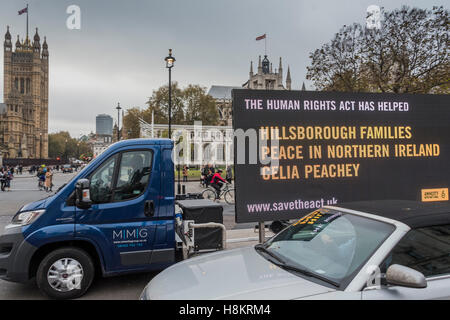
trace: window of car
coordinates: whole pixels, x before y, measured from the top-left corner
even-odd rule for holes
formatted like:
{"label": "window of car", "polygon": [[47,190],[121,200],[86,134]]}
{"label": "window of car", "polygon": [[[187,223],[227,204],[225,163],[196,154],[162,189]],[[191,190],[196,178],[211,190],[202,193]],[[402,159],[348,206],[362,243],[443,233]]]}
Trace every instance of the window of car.
{"label": "window of car", "polygon": [[124,152],[113,156],[104,162],[90,177],[90,192],[92,201],[97,204],[129,200],[140,196],[145,191],[148,184],[151,172],[151,168],[153,157],[153,153],[149,150],[139,150]]}
{"label": "window of car", "polygon": [[304,217],[274,237],[265,244],[265,248],[275,255],[287,265],[304,270],[318,277],[325,278],[343,288],[349,283],[366,262],[395,229],[395,226],[384,222],[331,209],[320,209]]}
{"label": "window of car", "polygon": [[411,230],[403,237],[390,253],[381,266],[381,272],[385,273],[388,267],[393,264],[400,264],[414,269],[422,273],[425,277],[429,277],[450,274],[450,225],[440,225],[420,228]]}
{"label": "window of car", "polygon": [[91,175],[90,180],[90,195],[92,202],[97,204],[106,203],[110,202],[112,198],[112,189],[113,182],[115,163],[116,165],[117,154],[107,160]]}
{"label": "window of car", "polygon": [[137,197],[143,193],[148,183],[151,171],[152,153],[146,150],[147,151],[140,151],[126,152],[122,154],[117,180],[116,186],[114,190],[114,201],[119,201],[131,199]]}

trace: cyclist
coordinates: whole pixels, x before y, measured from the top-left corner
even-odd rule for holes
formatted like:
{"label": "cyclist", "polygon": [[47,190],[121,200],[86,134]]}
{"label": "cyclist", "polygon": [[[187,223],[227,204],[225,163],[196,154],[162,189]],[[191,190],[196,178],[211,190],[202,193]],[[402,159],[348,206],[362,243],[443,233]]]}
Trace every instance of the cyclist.
{"label": "cyclist", "polygon": [[215,189],[217,195],[217,199],[220,199],[220,191],[224,183],[229,183],[228,181],[223,179],[221,176],[222,171],[223,170],[219,169],[217,171],[212,177],[210,181],[210,185]]}

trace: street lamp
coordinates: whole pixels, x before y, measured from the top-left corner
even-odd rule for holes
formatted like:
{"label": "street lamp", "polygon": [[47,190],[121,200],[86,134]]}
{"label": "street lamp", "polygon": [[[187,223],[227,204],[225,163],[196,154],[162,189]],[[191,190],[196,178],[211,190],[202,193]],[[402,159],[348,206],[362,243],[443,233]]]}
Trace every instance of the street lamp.
{"label": "street lamp", "polygon": [[[176,61],[175,57],[172,56],[172,49],[169,49],[169,55],[165,58],[166,66],[169,72],[169,117],[168,121],[169,139],[171,139],[171,127],[172,107],[171,86],[171,70],[174,66],[174,62]],[[178,181],[178,185],[177,188],[178,194],[181,194],[180,171],[180,165],[177,160]],[[179,155],[176,156],[179,158]]]}
{"label": "street lamp", "polygon": [[67,147],[68,139],[65,139],[65,153],[64,151],[65,157],[65,161],[68,162],[68,152]]}
{"label": "street lamp", "polygon": [[118,103],[118,106],[116,108],[118,112],[118,118],[117,133],[117,140],[120,141],[120,129],[119,131],[120,125],[120,111],[122,108],[120,107],[120,103]]}
{"label": "street lamp", "polygon": [[172,107],[171,94],[171,70],[174,66],[174,62],[176,61],[175,57],[172,56],[172,49],[169,49],[169,54],[165,59],[166,63],[166,67],[169,71],[169,122],[168,127],[169,125],[169,139],[171,139],[171,111]]}
{"label": "street lamp", "polygon": [[39,135],[40,135],[39,142],[39,158],[41,161],[42,157],[42,132],[40,132]]}

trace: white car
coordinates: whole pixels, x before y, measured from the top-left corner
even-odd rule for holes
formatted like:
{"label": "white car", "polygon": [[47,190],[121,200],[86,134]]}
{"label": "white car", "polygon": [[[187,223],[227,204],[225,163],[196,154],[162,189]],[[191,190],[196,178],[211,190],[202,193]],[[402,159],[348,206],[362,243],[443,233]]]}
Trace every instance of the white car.
{"label": "white car", "polygon": [[140,299],[147,300],[166,299],[170,300],[203,299],[410,299],[450,299],[450,204],[429,204],[410,201],[370,201],[345,204],[334,207],[328,206],[308,214],[273,237],[265,243],[256,246],[213,253],[184,261],[170,267],[154,277],[144,290]]}

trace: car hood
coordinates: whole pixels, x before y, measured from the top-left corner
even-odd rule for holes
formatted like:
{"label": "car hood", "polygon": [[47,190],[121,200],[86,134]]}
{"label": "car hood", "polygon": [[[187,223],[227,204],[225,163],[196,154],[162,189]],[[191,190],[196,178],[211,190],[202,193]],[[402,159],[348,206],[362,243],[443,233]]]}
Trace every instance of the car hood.
{"label": "car hood", "polygon": [[204,255],[181,262],[170,267],[156,276],[144,290],[143,295],[145,299],[156,300],[160,299],[165,300],[234,299],[295,299],[324,293],[337,290],[312,282],[281,269],[264,258],[252,246],[233,250]]}
{"label": "car hood", "polygon": [[46,207],[47,200],[50,198],[46,198],[44,199],[38,200],[27,204],[23,206],[20,210],[20,212],[35,210],[43,209],[47,208]]}

